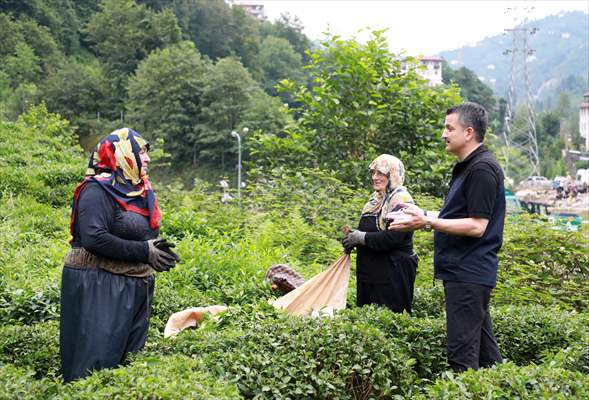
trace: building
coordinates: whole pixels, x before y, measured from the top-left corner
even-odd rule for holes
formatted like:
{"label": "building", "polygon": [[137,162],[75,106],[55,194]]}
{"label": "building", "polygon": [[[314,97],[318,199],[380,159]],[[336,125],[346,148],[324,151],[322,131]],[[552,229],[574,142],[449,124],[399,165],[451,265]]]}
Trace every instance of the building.
{"label": "building", "polygon": [[442,63],[443,59],[439,57],[433,56],[428,57],[421,57],[420,60],[421,64],[425,67],[425,70],[418,70],[418,72],[421,76],[429,81],[428,85],[431,86],[443,85],[442,76]]}
{"label": "building", "polygon": [[580,104],[579,119],[579,128],[580,136],[585,139],[585,151],[589,152],[589,92],[584,93],[584,101]]}
{"label": "building", "polygon": [[246,13],[259,20],[263,21],[267,20],[267,16],[265,14],[264,5],[254,2],[256,1],[238,0],[224,0],[230,7],[239,7],[243,9]]}
{"label": "building", "polygon": [[[443,84],[442,75],[442,63],[443,59],[439,57],[432,56],[418,58],[420,62],[425,69],[417,69],[416,71],[420,76],[428,81],[428,86],[435,86]],[[402,66],[401,67],[404,72],[408,68],[406,63],[402,62]]]}

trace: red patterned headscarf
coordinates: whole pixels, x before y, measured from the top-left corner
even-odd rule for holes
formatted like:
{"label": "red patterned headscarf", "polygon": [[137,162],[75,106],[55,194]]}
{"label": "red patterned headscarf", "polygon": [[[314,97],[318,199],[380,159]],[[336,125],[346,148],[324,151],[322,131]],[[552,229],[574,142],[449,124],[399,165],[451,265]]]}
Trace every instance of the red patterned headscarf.
{"label": "red patterned headscarf", "polygon": [[91,181],[98,183],[124,210],[134,212],[149,218],[150,227],[155,230],[159,227],[161,219],[161,213],[159,209],[157,199],[147,176],[141,176],[142,165],[140,155],[141,150],[149,150],[149,144],[136,132],[128,128],[123,128],[112,132],[100,141],[90,156],[86,177],[77,187],[74,192],[70,229],[73,236],[74,220],[79,196],[86,184]]}

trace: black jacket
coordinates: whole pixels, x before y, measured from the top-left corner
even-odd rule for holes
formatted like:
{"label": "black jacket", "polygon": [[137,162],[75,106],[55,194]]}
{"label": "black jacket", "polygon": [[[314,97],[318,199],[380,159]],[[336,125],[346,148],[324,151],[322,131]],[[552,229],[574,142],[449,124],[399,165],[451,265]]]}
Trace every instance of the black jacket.
{"label": "black jacket", "polygon": [[74,226],[74,231],[72,247],[82,247],[95,255],[118,260],[147,263],[149,254],[147,240],[157,238],[159,231],[150,229],[148,218],[133,212],[125,211],[113,200],[111,196],[96,183],[89,182],[80,194]]}
{"label": "black jacket", "polygon": [[359,223],[358,230],[366,232],[364,247],[358,245],[356,267],[357,265],[357,281],[379,284],[390,284],[393,269],[400,266],[404,263],[416,263],[416,257],[413,253],[413,232],[383,231],[379,231],[377,226],[378,222],[378,216],[368,214],[362,216]]}

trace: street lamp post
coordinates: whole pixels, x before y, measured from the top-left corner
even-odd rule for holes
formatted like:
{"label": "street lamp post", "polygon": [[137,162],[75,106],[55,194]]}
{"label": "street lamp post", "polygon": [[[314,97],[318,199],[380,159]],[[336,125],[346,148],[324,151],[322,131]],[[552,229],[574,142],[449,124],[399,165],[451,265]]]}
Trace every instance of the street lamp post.
{"label": "street lamp post", "polygon": [[[238,163],[237,167],[238,171],[237,194],[238,199],[240,199],[241,181],[242,172],[241,151],[241,137],[239,133],[235,131],[231,131],[231,136],[237,138],[238,144]],[[247,127],[243,129],[243,134],[245,134],[249,131]]]}

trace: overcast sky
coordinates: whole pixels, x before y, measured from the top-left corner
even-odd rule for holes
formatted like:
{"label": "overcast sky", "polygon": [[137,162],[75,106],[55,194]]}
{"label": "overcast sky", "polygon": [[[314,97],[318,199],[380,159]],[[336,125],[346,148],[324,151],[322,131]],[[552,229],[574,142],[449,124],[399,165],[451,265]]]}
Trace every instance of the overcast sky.
{"label": "overcast sky", "polygon": [[[362,41],[362,35],[356,35],[358,30],[368,27],[375,29],[388,28],[389,47],[394,53],[404,50],[410,55],[435,55],[444,50],[452,50],[469,44],[473,44],[487,37],[502,33],[503,29],[512,27],[526,15],[531,19],[537,19],[564,11],[580,10],[589,13],[589,0],[558,1],[538,0],[534,1],[464,0],[460,1],[390,0],[249,0],[253,2],[264,4],[266,14],[271,22],[285,12],[298,16],[305,28],[304,33],[312,39],[319,39],[323,37],[322,33],[329,27],[330,32],[347,37],[355,35]],[[509,7],[516,8],[515,12],[506,13]],[[535,7],[529,13],[523,10],[529,7]]]}

